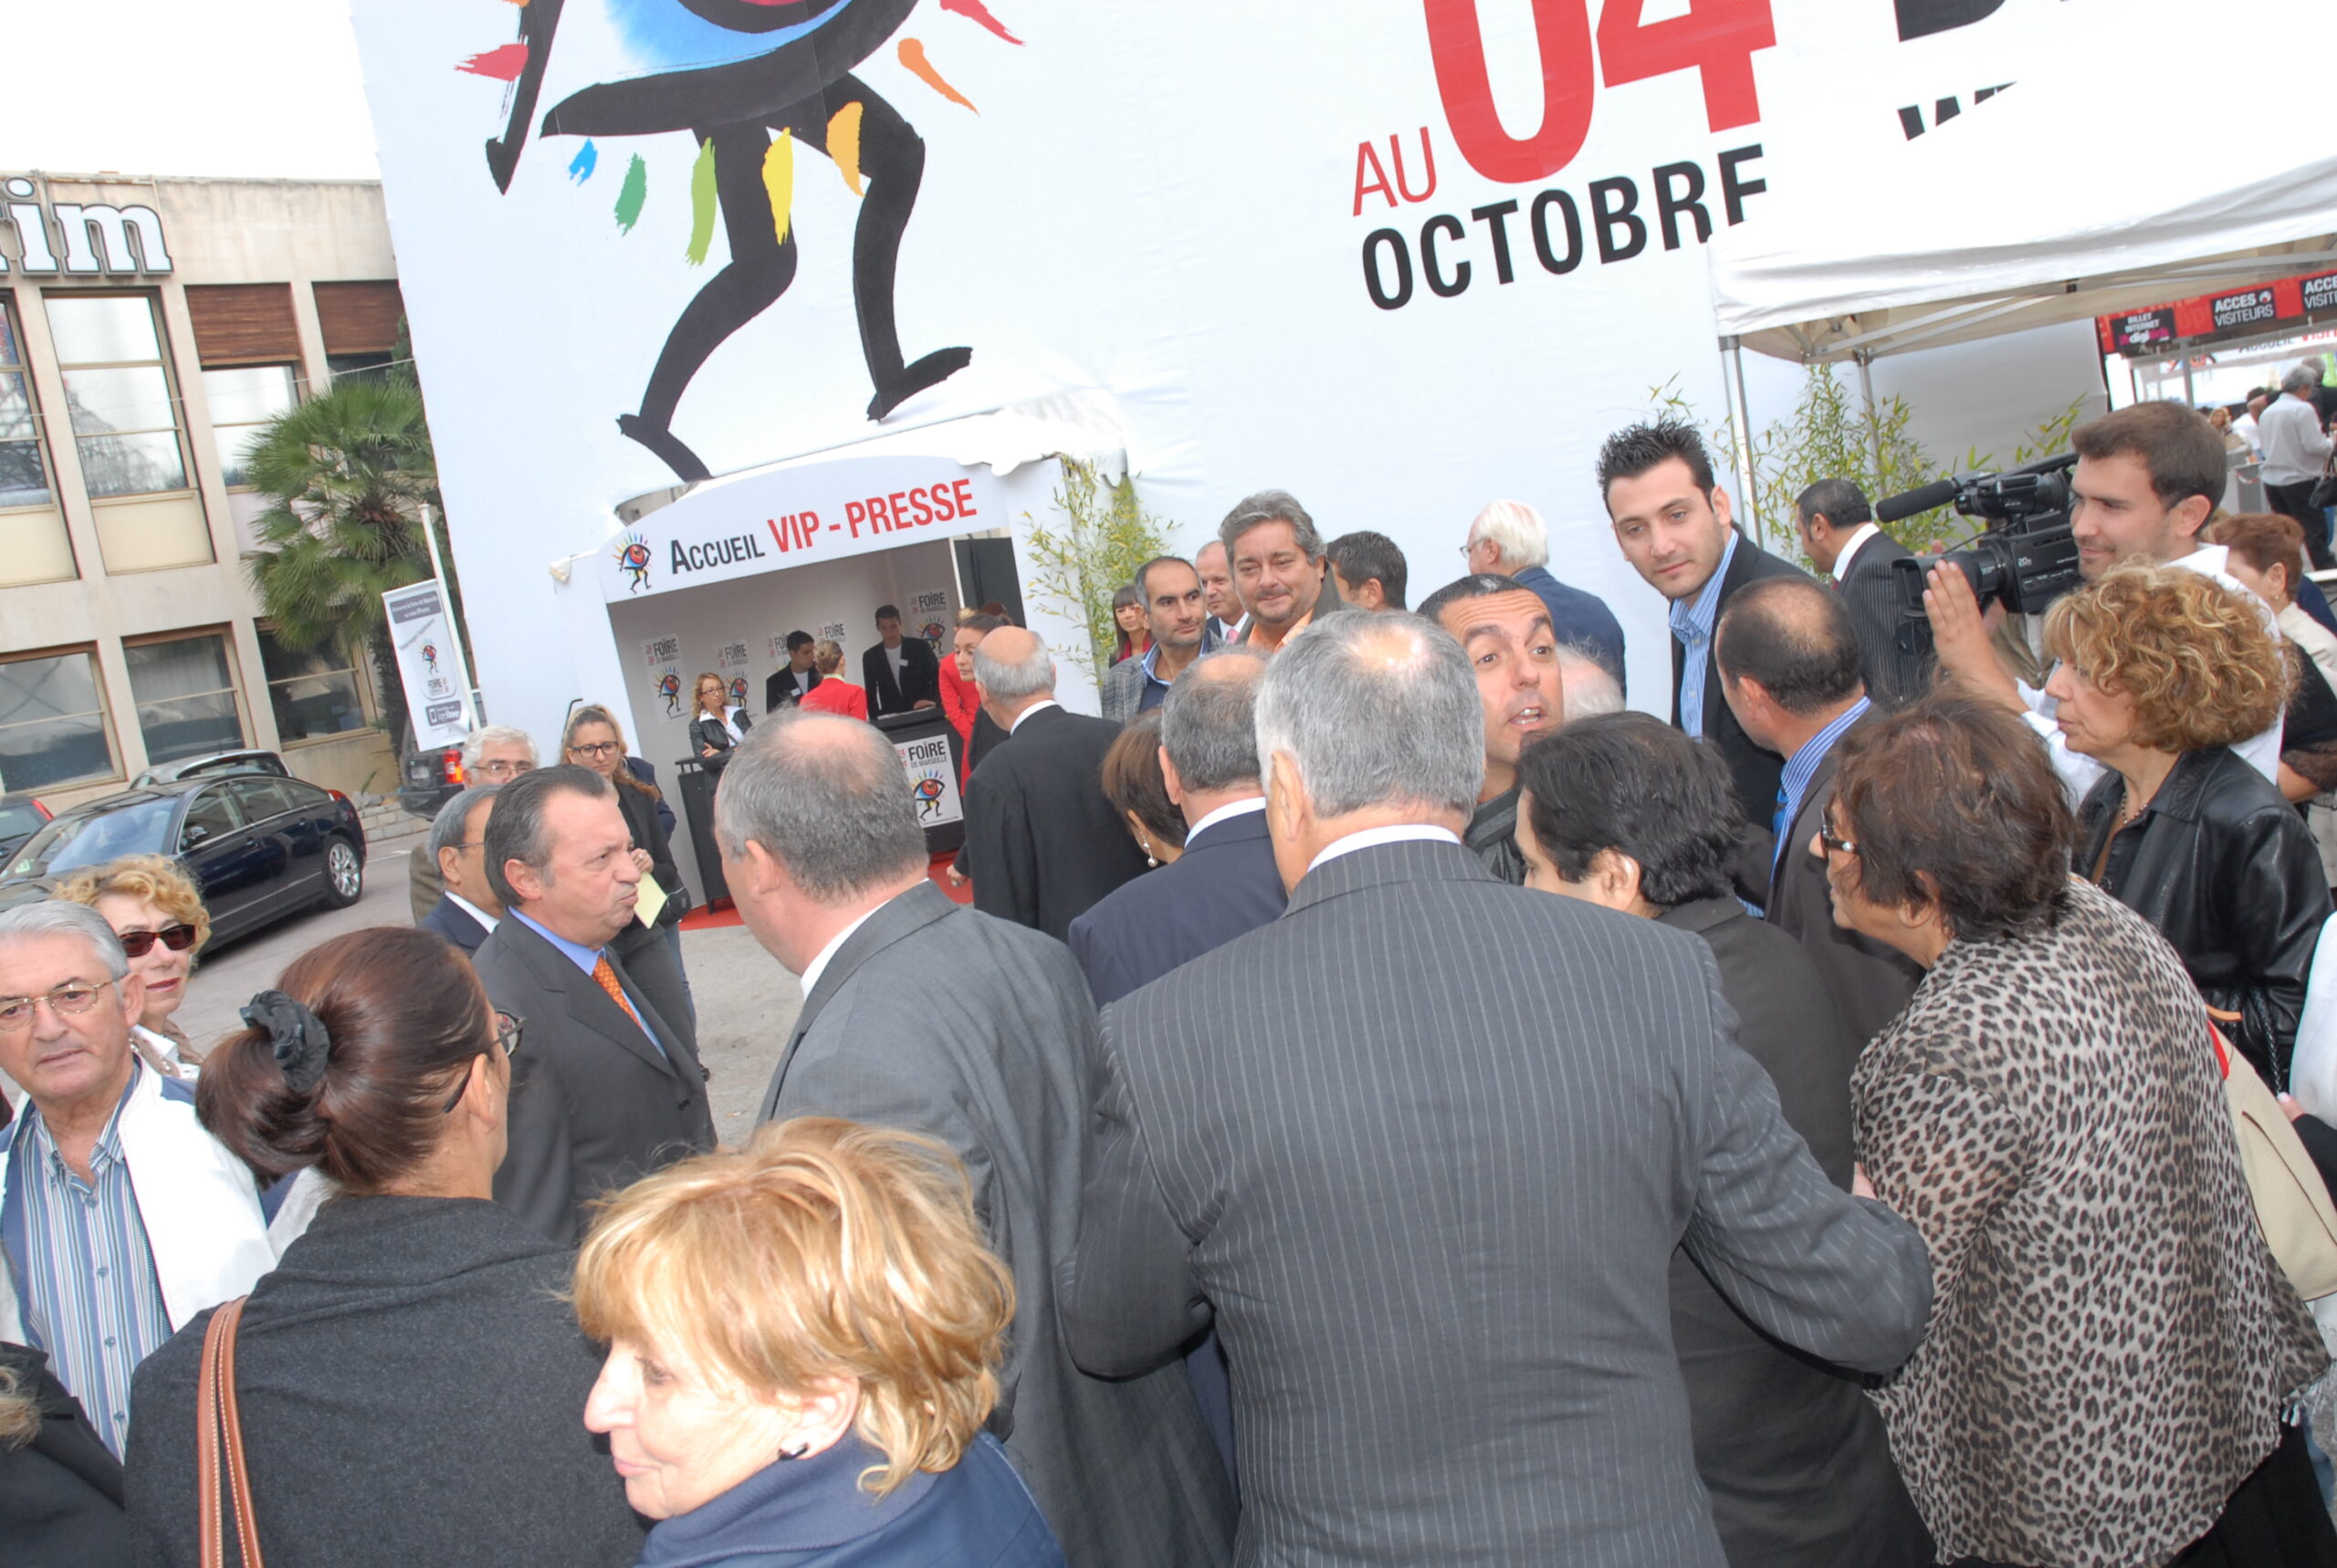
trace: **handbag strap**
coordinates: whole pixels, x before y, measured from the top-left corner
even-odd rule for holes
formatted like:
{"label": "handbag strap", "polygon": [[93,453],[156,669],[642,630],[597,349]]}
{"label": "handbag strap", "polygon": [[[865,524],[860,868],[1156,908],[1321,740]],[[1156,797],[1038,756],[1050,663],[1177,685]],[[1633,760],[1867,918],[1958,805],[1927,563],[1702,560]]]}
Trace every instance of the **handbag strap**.
{"label": "handbag strap", "polygon": [[263,1568],[254,1515],[235,1383],[235,1352],[240,1317],[247,1297],[238,1297],[217,1307],[205,1332],[197,1395],[197,1490],[199,1542],[202,1568],[225,1568],[225,1542],[222,1512],[223,1487],[232,1494],[241,1568]]}

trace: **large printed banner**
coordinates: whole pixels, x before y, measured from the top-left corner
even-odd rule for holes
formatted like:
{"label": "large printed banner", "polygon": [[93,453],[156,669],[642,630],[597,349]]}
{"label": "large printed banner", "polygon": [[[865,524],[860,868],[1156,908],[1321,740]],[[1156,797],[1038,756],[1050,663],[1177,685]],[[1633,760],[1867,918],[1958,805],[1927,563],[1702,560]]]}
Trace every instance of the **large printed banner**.
{"label": "large printed banner", "polygon": [[[533,723],[567,700],[545,563],[598,549],[620,570],[613,505],[645,492],[953,417],[1089,388],[1111,395],[1147,499],[1192,549],[1241,495],[1272,485],[1296,492],[1328,535],[1376,528],[1405,547],[1420,593],[1437,587],[1473,513],[1496,497],[1528,500],[1551,519],[1559,575],[1609,598],[1632,631],[1644,691],[1663,684],[1661,615],[1611,546],[1590,467],[1598,444],[1669,381],[1715,420],[1722,402],[1701,247],[1726,225],[1757,222],[1767,193],[1822,181],[1843,147],[1944,134],[2099,25],[2107,0],[1368,0],[1282,5],[1221,0],[353,0],[403,285],[462,570],[505,597],[477,632],[482,680]],[[664,591],[685,573],[655,540],[647,559],[623,591]]]}

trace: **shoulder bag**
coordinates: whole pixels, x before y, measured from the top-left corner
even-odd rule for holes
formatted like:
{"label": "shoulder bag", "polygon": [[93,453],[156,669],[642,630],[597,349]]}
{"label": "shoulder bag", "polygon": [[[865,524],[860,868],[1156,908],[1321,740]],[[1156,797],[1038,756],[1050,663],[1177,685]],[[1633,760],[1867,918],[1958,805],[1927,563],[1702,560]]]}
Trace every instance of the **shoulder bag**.
{"label": "shoulder bag", "polygon": [[223,1510],[235,1515],[238,1562],[242,1568],[264,1568],[255,1521],[235,1386],[235,1346],[240,1316],[247,1297],[239,1297],[220,1305],[213,1314],[204,1337],[198,1388],[197,1493],[201,1568],[225,1568]]}
{"label": "shoulder bag", "polygon": [[2208,1031],[2220,1064],[2243,1168],[2258,1223],[2271,1253],[2299,1293],[2307,1302],[2337,1291],[2337,1207],[2332,1207],[2328,1187],[2272,1092],[2247,1059],[2236,1057],[2212,1021]]}

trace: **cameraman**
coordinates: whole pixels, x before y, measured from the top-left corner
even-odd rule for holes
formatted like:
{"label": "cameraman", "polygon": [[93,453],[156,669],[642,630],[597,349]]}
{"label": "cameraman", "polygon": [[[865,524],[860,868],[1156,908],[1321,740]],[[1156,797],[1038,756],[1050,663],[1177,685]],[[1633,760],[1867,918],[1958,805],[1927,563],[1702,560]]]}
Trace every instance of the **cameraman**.
{"label": "cameraman", "polygon": [[[2201,573],[2242,594],[2249,591],[2227,571],[2224,547],[2199,545],[2197,536],[2218,505],[2227,479],[2224,443],[2206,419],[2176,402],[2149,402],[2116,411],[2075,431],[2070,519],[2081,575],[2091,582],[2125,561],[2158,564]],[[1995,697],[2026,714],[2028,725],[2048,741],[2055,768],[2075,801],[2105,776],[2101,764],[2070,748],[2055,721],[2056,699],[2018,681],[1999,663],[1970,582],[1960,570],[1945,564],[1933,568],[1923,599],[1942,669],[1972,694]],[[2232,748],[2266,779],[2277,781],[2282,727],[2276,719],[2271,727]]]}

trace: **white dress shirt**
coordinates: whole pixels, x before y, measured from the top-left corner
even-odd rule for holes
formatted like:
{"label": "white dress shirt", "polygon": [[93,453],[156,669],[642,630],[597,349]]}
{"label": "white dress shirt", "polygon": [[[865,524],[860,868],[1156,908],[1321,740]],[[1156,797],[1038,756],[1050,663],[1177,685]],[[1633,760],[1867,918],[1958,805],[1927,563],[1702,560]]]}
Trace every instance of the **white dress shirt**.
{"label": "white dress shirt", "polygon": [[1881,531],[1876,524],[1870,522],[1862,525],[1853,532],[1836,558],[1829,575],[1838,585],[1847,577],[1853,558],[1861,546]]}
{"label": "white dress shirt", "polygon": [[1020,729],[1032,716],[1044,709],[1061,706],[1058,702],[1050,697],[1035,702],[1018,715],[1009,731],[1010,736]]}
{"label": "white dress shirt", "polygon": [[1359,831],[1336,840],[1320,852],[1308,865],[1308,873],[1333,860],[1363,849],[1403,841],[1441,841],[1461,846],[1462,839],[1449,829],[1425,824],[1394,824]]}
{"label": "white dress shirt", "polygon": [[840,930],[819,952],[806,967],[800,977],[801,989],[807,999],[833,957],[844,943],[886,904],[879,904],[863,914]]}
{"label": "white dress shirt", "polygon": [[2285,393],[2267,409],[2258,422],[2258,438],[2262,454],[2262,479],[2267,485],[2282,486],[2299,484],[2319,477],[2333,447],[2330,436],[2322,431],[2316,405],[2291,393]]}
{"label": "white dress shirt", "polygon": [[500,917],[487,913],[469,901],[447,890],[445,895],[481,925],[484,930],[490,933],[496,929]]}

